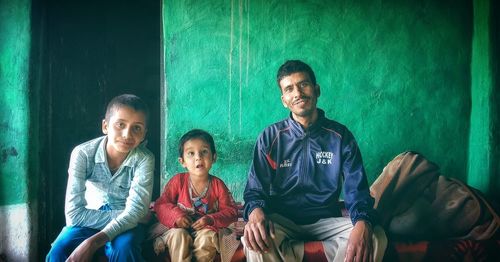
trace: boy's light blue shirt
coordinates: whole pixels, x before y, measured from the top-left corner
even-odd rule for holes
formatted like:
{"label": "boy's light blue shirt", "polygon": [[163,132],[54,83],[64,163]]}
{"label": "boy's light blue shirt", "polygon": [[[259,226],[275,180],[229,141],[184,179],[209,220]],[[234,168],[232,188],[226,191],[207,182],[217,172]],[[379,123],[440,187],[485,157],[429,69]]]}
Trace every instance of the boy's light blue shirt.
{"label": "boy's light blue shirt", "polygon": [[147,214],[152,194],[154,167],[154,155],[145,147],[144,143],[132,150],[113,176],[108,167],[105,147],[108,136],[102,136],[77,146],[72,152],[68,172],[69,176],[66,194],[65,207],[66,225],[71,226],[82,226],[102,230],[111,240],[121,233],[137,226],[139,220]]}

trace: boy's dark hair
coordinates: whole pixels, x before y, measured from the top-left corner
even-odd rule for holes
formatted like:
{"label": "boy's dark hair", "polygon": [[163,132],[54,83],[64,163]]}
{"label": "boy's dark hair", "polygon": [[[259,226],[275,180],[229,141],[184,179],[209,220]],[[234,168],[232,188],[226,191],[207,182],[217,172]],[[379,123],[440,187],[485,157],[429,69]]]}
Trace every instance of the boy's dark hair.
{"label": "boy's dark hair", "polygon": [[212,136],[207,132],[203,130],[199,129],[192,129],[183,135],[180,140],[178,149],[179,151],[179,157],[183,157],[184,148],[184,144],[189,140],[194,139],[200,139],[209,144],[212,154],[212,155],[216,155],[216,150],[214,140]]}
{"label": "boy's dark hair", "polygon": [[146,124],[147,124],[149,117],[149,109],[146,103],[139,97],[135,95],[131,94],[123,94],[113,98],[108,104],[106,109],[106,113],[105,117],[108,122],[113,112],[117,108],[124,106],[130,107],[131,108],[138,112],[140,112],[144,113],[146,120]]}
{"label": "boy's dark hair", "polygon": [[303,72],[308,74],[313,86],[316,86],[316,78],[314,73],[310,66],[302,61],[298,60],[289,60],[279,67],[277,74],[277,79],[278,87],[281,89],[280,85],[280,81],[285,77],[298,72]]}

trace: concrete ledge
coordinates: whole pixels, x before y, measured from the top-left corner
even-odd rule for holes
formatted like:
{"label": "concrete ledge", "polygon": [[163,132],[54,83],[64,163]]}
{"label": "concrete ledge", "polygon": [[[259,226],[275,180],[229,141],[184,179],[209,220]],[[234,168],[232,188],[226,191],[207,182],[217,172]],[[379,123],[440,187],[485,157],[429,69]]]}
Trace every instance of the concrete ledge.
{"label": "concrete ledge", "polygon": [[30,253],[30,240],[31,226],[29,212],[29,206],[26,204],[20,204],[4,206],[0,206],[0,254],[4,255],[7,261],[11,262],[22,261],[30,261],[29,257]]}

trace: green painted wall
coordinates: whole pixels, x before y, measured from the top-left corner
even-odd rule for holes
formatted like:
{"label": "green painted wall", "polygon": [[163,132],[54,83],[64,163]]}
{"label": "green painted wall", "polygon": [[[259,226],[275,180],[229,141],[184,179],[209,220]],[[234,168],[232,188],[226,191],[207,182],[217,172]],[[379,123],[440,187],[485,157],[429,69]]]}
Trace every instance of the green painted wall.
{"label": "green painted wall", "polygon": [[246,0],[206,1],[163,0],[163,13],[165,83],[164,88],[165,117],[164,182],[181,169],[177,161],[177,141],[182,134],[192,128],[203,128],[214,134],[219,153],[219,160],[212,173],[225,180],[237,199],[241,200],[255,139],[266,126],[287,116],[287,111],[281,106],[279,91],[274,80],[277,68],[287,59],[301,59],[309,63],[315,71],[323,92],[318,105],[325,110],[328,116],[347,125],[355,135],[362,150],[369,181],[373,182],[388,161],[403,150],[417,150],[440,165],[445,175],[466,179],[470,108],[470,71],[472,8],[470,1],[277,1],[252,1]]}
{"label": "green painted wall", "polygon": [[28,202],[28,171],[30,132],[29,78],[30,48],[31,41],[30,20],[31,5],[29,0],[0,0],[0,206],[22,203]]}
{"label": "green painted wall", "polygon": [[492,132],[493,104],[492,97],[493,91],[491,53],[490,22],[490,4],[488,0],[476,0],[474,3],[474,26],[472,42],[471,74],[472,78],[471,89],[472,110],[470,123],[469,150],[468,183],[475,187],[484,191],[488,190],[491,178],[489,175],[493,167],[493,139]]}
{"label": "green painted wall", "polygon": [[500,181],[500,139],[500,83],[499,79],[500,65],[500,16],[499,5],[498,1],[480,0],[474,0],[474,32],[472,40],[471,74],[472,78],[471,93],[472,109],[470,125],[468,173],[467,182],[471,185],[493,196],[499,197]]}

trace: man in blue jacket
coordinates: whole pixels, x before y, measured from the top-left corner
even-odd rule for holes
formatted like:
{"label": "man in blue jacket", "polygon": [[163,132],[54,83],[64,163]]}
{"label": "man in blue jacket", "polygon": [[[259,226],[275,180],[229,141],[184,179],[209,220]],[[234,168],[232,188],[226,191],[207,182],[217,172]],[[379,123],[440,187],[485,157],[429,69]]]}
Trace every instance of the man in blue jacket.
{"label": "man in blue jacket", "polygon": [[[379,226],[373,227],[377,220],[360,152],[352,133],[342,124],[326,118],[324,111],[316,107],[317,100],[320,95],[320,87],[316,82],[315,74],[309,66],[302,61],[289,60],[278,69],[277,81],[280,88],[283,106],[291,111],[289,118],[267,127],[260,135],[255,146],[253,160],[244,194],[245,205],[244,218],[248,221],[245,227],[243,241],[246,256],[249,261],[302,261],[304,252],[304,241],[322,241],[325,255],[328,261],[378,261],[382,259],[386,244],[385,234]],[[344,200],[350,218],[342,217],[338,199],[343,186]]]}

